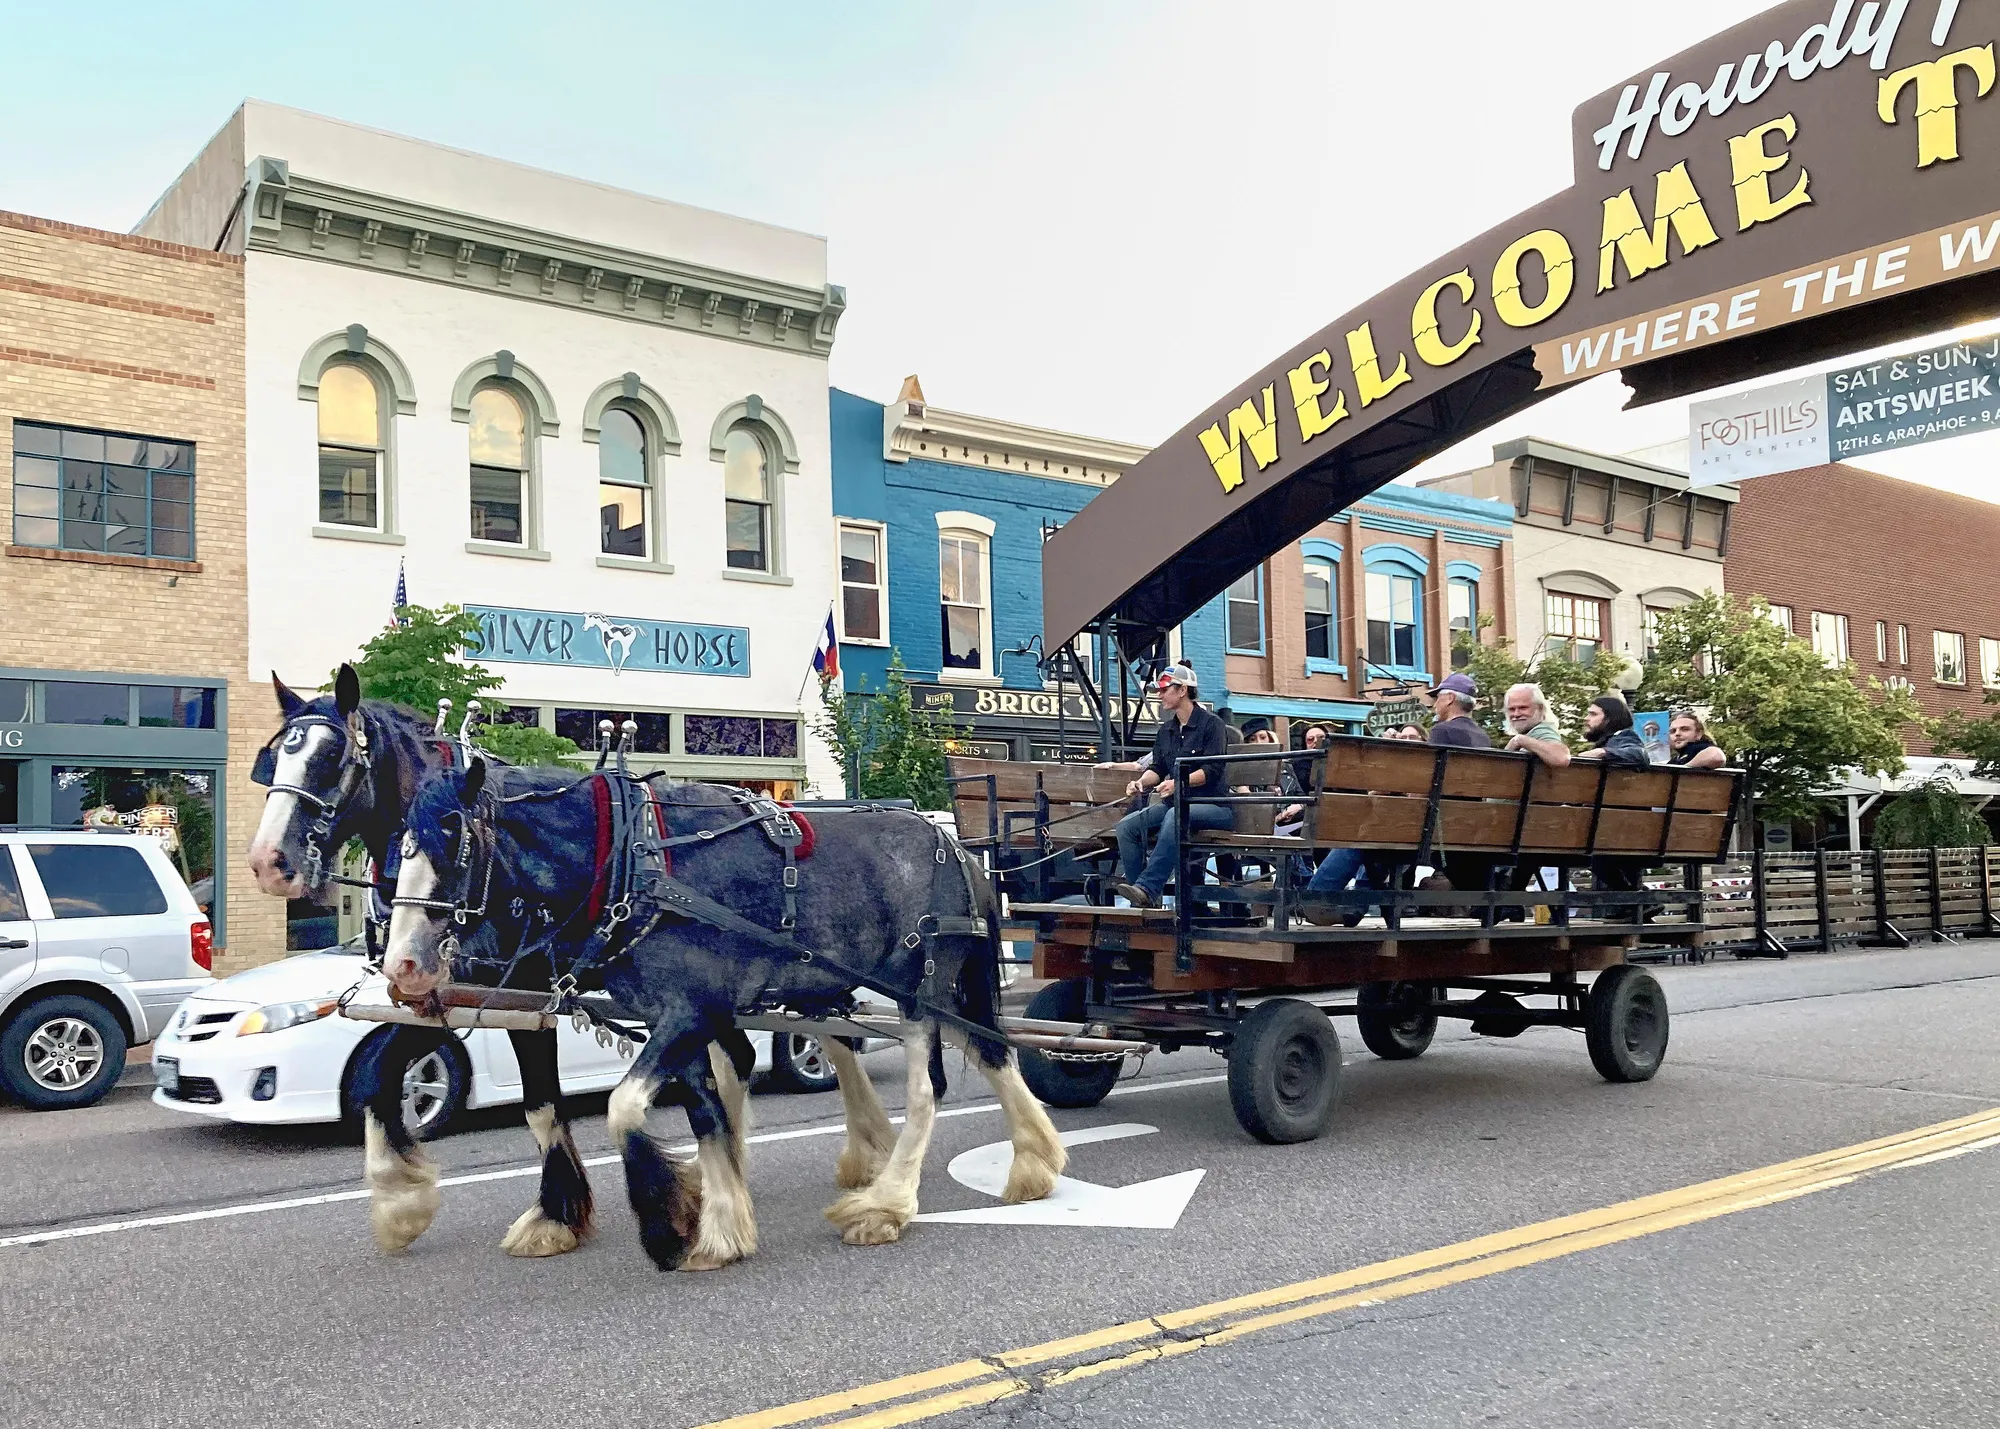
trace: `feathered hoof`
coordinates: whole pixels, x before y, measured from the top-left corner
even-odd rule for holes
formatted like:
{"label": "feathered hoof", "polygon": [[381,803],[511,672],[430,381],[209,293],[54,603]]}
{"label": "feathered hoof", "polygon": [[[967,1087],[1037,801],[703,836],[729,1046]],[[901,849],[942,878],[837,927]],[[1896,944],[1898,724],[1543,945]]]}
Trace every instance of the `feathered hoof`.
{"label": "feathered hoof", "polygon": [[679,1271],[695,1273],[719,1270],[744,1257],[731,1255],[725,1255],[697,1249],[691,1250],[684,1256],[676,1267]]}
{"label": "feathered hoof", "polygon": [[523,1258],[541,1258],[568,1253],[578,1248],[583,1238],[577,1230],[546,1217],[538,1205],[531,1207],[516,1220],[502,1239],[501,1248],[511,1256]]}
{"label": "feathered hoof", "polygon": [[441,1194],[434,1182],[436,1173],[433,1169],[431,1182],[385,1190],[377,1189],[371,1198],[370,1221],[372,1232],[379,1249],[388,1254],[397,1254],[404,1251],[430,1227],[441,1203]]}
{"label": "feathered hoof", "polygon": [[886,1156],[872,1155],[865,1149],[849,1147],[842,1151],[836,1166],[835,1183],[837,1188],[845,1191],[858,1190],[873,1184],[886,1165]]}
{"label": "feathered hoof", "polygon": [[913,1216],[914,1211],[888,1207],[858,1192],[849,1192],[826,1210],[825,1215],[840,1230],[845,1244],[858,1246],[881,1245],[898,1241],[903,1228]]}
{"label": "feathered hoof", "polygon": [[1055,1187],[1061,1168],[1036,1155],[1025,1155],[1017,1153],[1012,1161],[1007,1182],[1003,1192],[1003,1201],[1012,1204],[1037,1201],[1048,1196]]}

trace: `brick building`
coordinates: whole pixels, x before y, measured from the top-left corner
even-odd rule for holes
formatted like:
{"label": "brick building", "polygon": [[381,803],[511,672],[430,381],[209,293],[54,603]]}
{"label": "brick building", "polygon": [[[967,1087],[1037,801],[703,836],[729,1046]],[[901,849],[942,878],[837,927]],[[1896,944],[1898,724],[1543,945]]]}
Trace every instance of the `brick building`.
{"label": "brick building", "polygon": [[134,822],[142,807],[167,803],[178,817],[177,860],[215,923],[218,972],[282,951],[284,908],[238,874],[262,797],[246,777],[256,748],[269,733],[268,696],[245,703],[246,594],[242,259],[200,249],[0,212],[0,458],[9,476],[0,485],[0,604],[8,635],[0,660],[0,823]]}
{"label": "brick building", "polygon": [[[1908,683],[1925,711],[1935,717],[1955,709],[1975,717],[1992,711],[1982,703],[1985,692],[2000,689],[2000,585],[1994,581],[1994,553],[2000,550],[2000,505],[1837,463],[1757,478],[1744,484],[1731,526],[1726,565],[1727,588],[1734,594],[1764,596],[1794,631],[1829,655],[1852,659],[1857,676]],[[1928,742],[1907,735],[1912,753],[1927,753]]]}
{"label": "brick building", "polygon": [[1405,705],[1407,687],[1435,681],[1450,670],[1453,632],[1478,628],[1482,614],[1495,617],[1482,639],[1512,638],[1517,628],[1512,575],[1512,509],[1500,501],[1392,484],[1373,493],[1235,581],[1225,596],[1225,665],[1229,707],[1235,715],[1272,717],[1282,740],[1297,744],[1306,723],[1319,720],[1358,733],[1382,699]]}

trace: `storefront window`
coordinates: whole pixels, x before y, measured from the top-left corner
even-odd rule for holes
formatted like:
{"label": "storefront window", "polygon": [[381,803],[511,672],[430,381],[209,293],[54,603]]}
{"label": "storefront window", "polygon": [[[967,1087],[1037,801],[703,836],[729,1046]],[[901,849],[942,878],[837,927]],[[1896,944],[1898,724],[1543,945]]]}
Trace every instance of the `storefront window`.
{"label": "storefront window", "polygon": [[624,721],[630,717],[637,726],[633,748],[636,753],[659,754],[671,753],[670,717],[663,713],[655,713],[558,707],[556,711],[556,733],[575,742],[583,750],[597,749],[599,723],[607,718],[612,722],[614,746],[619,737]]}
{"label": "storefront window", "polygon": [[798,724],[796,720],[766,719],[746,716],[690,715],[685,717],[685,754],[730,757],[796,758],[798,754]]}
{"label": "storefront window", "polygon": [[58,826],[126,828],[158,839],[206,912],[214,903],[215,775],[211,771],[58,765],[52,771],[51,822]]}
{"label": "storefront window", "polygon": [[138,686],[139,712],[138,724],[143,727],[210,729],[215,728],[215,690],[204,687]]}
{"label": "storefront window", "polygon": [[44,683],[44,702],[45,722],[54,724],[108,725],[125,726],[129,721],[130,686],[88,682],[48,681]]}
{"label": "storefront window", "polygon": [[0,724],[23,724],[28,722],[31,716],[31,682],[24,680],[0,679]]}

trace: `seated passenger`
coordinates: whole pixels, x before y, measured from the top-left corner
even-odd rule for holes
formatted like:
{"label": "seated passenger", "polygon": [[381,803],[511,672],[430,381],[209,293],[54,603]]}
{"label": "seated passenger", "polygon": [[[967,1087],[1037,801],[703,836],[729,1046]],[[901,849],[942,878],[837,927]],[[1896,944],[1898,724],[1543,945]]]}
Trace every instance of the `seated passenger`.
{"label": "seated passenger", "polygon": [[1717,768],[1726,766],[1727,757],[1723,749],[1709,738],[1704,722],[1693,711],[1683,710],[1672,714],[1669,730],[1669,740],[1672,751],[1669,762],[1674,765],[1692,768]]}
{"label": "seated passenger", "polygon": [[[1161,721],[1151,754],[1151,766],[1126,786],[1127,795],[1139,799],[1156,789],[1161,801],[1127,814],[1115,827],[1125,879],[1112,885],[1114,892],[1138,909],[1158,906],[1178,866],[1179,850],[1175,803],[1184,796],[1189,799],[1187,813],[1190,829],[1228,829],[1234,818],[1226,804],[1194,801],[1193,792],[1220,785],[1219,765],[1193,764],[1186,772],[1189,790],[1178,789],[1174,778],[1178,759],[1226,754],[1228,733],[1221,718],[1198,703],[1195,671],[1182,663],[1168,666],[1158,677],[1159,703],[1168,716]],[[1156,839],[1149,858],[1147,851],[1148,836]]]}

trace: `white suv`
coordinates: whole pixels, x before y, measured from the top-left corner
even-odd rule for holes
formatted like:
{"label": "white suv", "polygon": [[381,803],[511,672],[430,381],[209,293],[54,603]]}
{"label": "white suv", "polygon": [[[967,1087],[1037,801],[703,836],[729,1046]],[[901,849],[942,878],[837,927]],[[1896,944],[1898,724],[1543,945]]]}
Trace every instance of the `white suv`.
{"label": "white suv", "polygon": [[104,1097],[122,1075],[127,1047],[151,1041],[183,999],[211,982],[211,926],[161,844],[144,834],[0,827],[0,1089],[34,1110],[86,1106]]}

